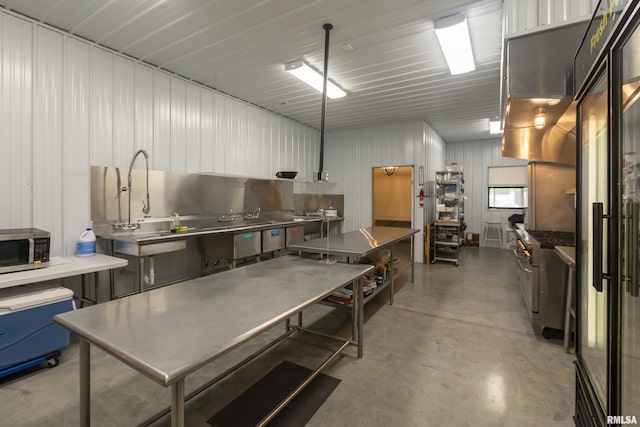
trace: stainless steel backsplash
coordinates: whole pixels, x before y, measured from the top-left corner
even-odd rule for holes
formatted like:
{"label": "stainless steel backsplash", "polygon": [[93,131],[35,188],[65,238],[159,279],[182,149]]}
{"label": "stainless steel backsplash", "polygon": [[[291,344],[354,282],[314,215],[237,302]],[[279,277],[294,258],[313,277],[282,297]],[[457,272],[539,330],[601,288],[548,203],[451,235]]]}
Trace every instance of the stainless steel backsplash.
{"label": "stainless steel backsplash", "polygon": [[[317,211],[331,206],[337,208],[339,216],[344,216],[344,196],[333,194],[294,194],[294,181],[279,179],[266,179],[215,175],[211,174],[191,174],[150,170],[149,175],[150,222],[154,219],[166,219],[176,211],[180,216],[211,217],[219,217],[230,209],[239,214],[260,208],[264,217],[287,215],[302,215],[307,212]],[[128,222],[129,209],[128,207],[129,193],[122,190],[128,186],[128,168],[91,166],[91,217],[95,227],[109,227],[117,221]],[[131,223],[143,218],[143,202],[146,198],[146,175],[144,169],[132,169],[131,211]]]}
{"label": "stainless steel backsplash", "polygon": [[294,194],[294,210],[296,215],[303,215],[308,212],[316,212],[320,209],[325,209],[329,207],[337,208],[338,216],[344,216],[344,195],[340,194]]}
{"label": "stainless steel backsplash", "polygon": [[[208,174],[191,174],[149,170],[150,215],[153,218],[167,217],[176,212],[181,216],[219,216],[230,209],[237,213],[247,212],[259,208],[264,212],[294,211],[293,182],[283,180],[220,176]],[[122,168],[91,166],[91,216],[94,223],[114,222],[118,220],[128,222],[128,192],[121,189],[128,184],[128,168]],[[146,200],[146,178],[144,169],[132,169],[131,220],[133,222],[143,217],[143,200]]]}

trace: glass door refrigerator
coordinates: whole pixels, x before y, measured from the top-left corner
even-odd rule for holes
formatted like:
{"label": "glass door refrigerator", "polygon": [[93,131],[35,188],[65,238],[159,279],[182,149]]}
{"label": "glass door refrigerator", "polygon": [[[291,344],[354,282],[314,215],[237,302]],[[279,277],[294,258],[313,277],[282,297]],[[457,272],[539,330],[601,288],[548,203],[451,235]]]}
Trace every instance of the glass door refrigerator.
{"label": "glass door refrigerator", "polygon": [[639,270],[640,188],[640,101],[640,26],[636,15],[631,27],[624,37],[619,51],[620,75],[621,126],[619,160],[621,166],[619,179],[620,191],[620,220],[618,226],[620,238],[618,250],[620,254],[620,308],[619,312],[620,338],[620,413],[623,417],[622,422],[635,420],[626,418],[634,416],[636,422],[640,422],[640,282],[638,274]]}
{"label": "glass door refrigerator", "polygon": [[626,425],[640,423],[640,280],[638,274],[640,263],[640,102],[640,1],[600,1],[575,59],[575,75],[577,88],[578,186],[578,205],[576,259],[577,270],[576,329],[576,390],[575,421],[578,426]]}

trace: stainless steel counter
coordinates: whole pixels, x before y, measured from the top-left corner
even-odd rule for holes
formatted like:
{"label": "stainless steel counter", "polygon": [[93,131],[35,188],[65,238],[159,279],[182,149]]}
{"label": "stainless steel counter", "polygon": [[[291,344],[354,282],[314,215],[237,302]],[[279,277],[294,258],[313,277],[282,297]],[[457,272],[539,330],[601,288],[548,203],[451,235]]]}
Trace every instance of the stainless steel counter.
{"label": "stainless steel counter", "polygon": [[83,425],[89,425],[89,343],[95,345],[163,386],[172,386],[172,425],[183,425],[184,397],[184,378],[192,372],[281,322],[287,321],[290,330],[286,335],[296,328],[289,326],[288,319],[348,283],[355,282],[356,302],[354,306],[352,336],[345,341],[339,352],[349,344],[358,345],[358,356],[362,356],[362,277],[374,268],[368,265],[322,264],[317,261],[291,256],[283,256],[272,260],[142,293],[72,312],[56,315],[54,320],[81,336],[80,349],[81,417]]}
{"label": "stainless steel counter", "polygon": [[555,250],[558,255],[565,263],[571,267],[575,267],[575,247],[565,246],[555,246]]}
{"label": "stainless steel counter", "polygon": [[[148,222],[142,222],[141,228],[133,231],[110,231],[106,232],[103,230],[112,230],[112,224],[102,224],[96,228],[96,233],[99,238],[110,241],[110,255],[118,253],[138,257],[138,293],[144,292],[145,257],[165,253],[186,250],[188,239],[199,238],[203,239],[219,237],[225,237],[230,234],[246,233],[285,227],[302,226],[319,222],[318,230],[322,230],[322,223],[327,223],[343,221],[343,217],[332,218],[317,216],[278,216],[269,218],[268,216],[264,218],[253,220],[242,220],[226,222],[222,222],[214,218],[196,217],[184,217],[181,224],[187,227],[186,231],[178,232],[172,232],[160,227],[165,227],[169,220],[163,219],[148,219]],[[111,295],[115,295],[115,279],[111,276],[110,291]]]}
{"label": "stainless steel counter", "polygon": [[173,233],[168,230],[140,231],[126,232],[98,233],[97,236],[104,239],[143,245],[182,240],[189,238],[205,236],[213,234],[242,232],[245,231],[255,231],[277,227],[293,225],[303,225],[307,223],[330,221],[340,221],[345,219],[341,217],[337,218],[331,218],[310,216],[308,217],[296,217],[289,219],[247,222],[234,224],[222,225],[216,221],[211,221],[207,223],[199,223],[195,226],[185,222],[187,229],[185,232]]}
{"label": "stainless steel counter", "polygon": [[[333,255],[356,259],[361,258],[381,249],[389,248],[391,252],[391,262],[393,262],[394,256],[393,245],[407,238],[411,238],[411,257],[410,261],[411,271],[411,282],[413,282],[414,274],[414,258],[413,254],[414,240],[414,235],[420,230],[407,228],[373,226],[375,227],[363,228],[348,233],[312,240],[307,242],[290,245],[289,248],[301,252],[306,252]],[[394,278],[393,267],[390,270],[390,303],[393,304],[394,282]]]}

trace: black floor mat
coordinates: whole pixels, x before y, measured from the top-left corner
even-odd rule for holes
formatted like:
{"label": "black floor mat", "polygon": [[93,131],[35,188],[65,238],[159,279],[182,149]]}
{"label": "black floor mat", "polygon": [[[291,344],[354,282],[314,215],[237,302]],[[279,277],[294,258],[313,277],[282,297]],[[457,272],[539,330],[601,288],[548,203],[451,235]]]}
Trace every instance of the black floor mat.
{"label": "black floor mat", "polygon": [[[261,420],[312,373],[311,369],[286,361],[285,360],[207,421],[212,427],[253,427]],[[290,402],[268,425],[272,426],[301,427],[306,424],[338,385],[340,380],[322,373],[321,373]]]}

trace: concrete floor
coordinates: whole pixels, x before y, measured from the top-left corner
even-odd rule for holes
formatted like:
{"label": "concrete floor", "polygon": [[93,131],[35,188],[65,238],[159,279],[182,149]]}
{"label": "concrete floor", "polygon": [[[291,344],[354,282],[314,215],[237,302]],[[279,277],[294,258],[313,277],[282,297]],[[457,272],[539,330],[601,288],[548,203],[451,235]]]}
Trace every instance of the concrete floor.
{"label": "concrete floor", "polygon": [[[515,267],[512,253],[498,249],[464,248],[460,267],[442,263],[426,266],[416,263],[415,282],[410,284],[406,273],[399,277],[394,305],[386,304],[387,293],[381,293],[365,307],[364,359],[356,359],[354,349],[350,349],[329,366],[325,373],[343,380],[308,425],[317,426],[571,426],[574,400],[574,356],[564,353],[561,337],[546,340],[532,331],[515,278]],[[59,367],[29,372],[0,380],[0,426],[78,426],[78,350],[74,339],[64,351]],[[92,413],[94,426],[135,426],[170,403],[170,392],[92,347]],[[190,401],[186,406],[186,425],[207,426],[206,420],[284,359],[310,367],[318,366],[335,342],[297,334]],[[277,328],[187,378],[187,393],[283,331]],[[349,331],[350,315],[346,310],[317,306],[305,312],[305,324],[332,333]],[[167,427],[171,422],[165,417],[154,425]]]}

